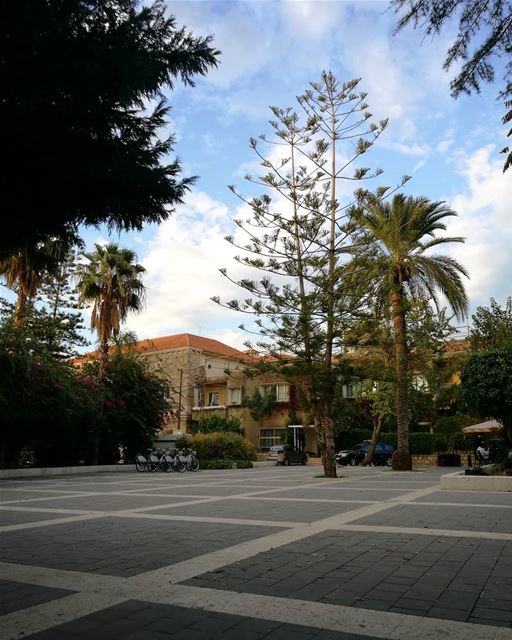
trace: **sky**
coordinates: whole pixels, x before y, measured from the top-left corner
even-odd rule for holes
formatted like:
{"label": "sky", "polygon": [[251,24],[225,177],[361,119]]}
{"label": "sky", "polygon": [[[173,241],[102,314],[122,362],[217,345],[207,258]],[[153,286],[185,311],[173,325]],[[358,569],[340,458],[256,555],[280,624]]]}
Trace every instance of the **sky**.
{"label": "sky", "polygon": [[442,71],[443,56],[454,37],[454,24],[434,40],[426,39],[411,27],[393,36],[395,16],[381,0],[368,1],[220,0],[171,2],[169,10],[178,23],[199,35],[214,34],[214,46],[222,51],[219,67],[198,80],[193,88],[177,84],[168,97],[171,109],[169,130],[176,134],[175,154],[181,158],[185,175],[198,175],[197,183],[171,217],[159,226],[147,226],[142,233],[108,234],[105,229],[85,229],[82,235],[90,250],[95,242],[113,241],[135,250],[139,261],[146,269],[147,302],[142,314],[129,316],[125,327],[144,339],[186,332],[213,338],[240,349],[248,338],[238,326],[248,319],[217,305],[209,299],[217,295],[226,300],[242,294],[218,270],[225,267],[235,277],[240,274],[232,257],[237,253],[223,238],[235,231],[234,218],[243,214],[242,204],[227,187],[234,184],[247,195],[258,196],[262,191],[243,183],[246,172],[258,173],[257,160],[248,139],[270,132],[270,105],[297,107],[296,99],[328,69],[342,82],[361,77],[360,89],[368,93],[367,102],[376,119],[389,118],[389,126],[371,152],[369,162],[385,171],[372,185],[395,185],[405,173],[412,177],[403,190],[404,194],[444,201],[460,215],[449,222],[447,235],[466,237],[466,242],[445,250],[465,266],[471,278],[466,283],[471,312],[494,297],[502,306],[510,293],[512,229],[510,210],[512,199],[512,170],[502,175],[504,157],[498,153],[504,145],[503,106],[497,99],[499,84],[484,87],[480,95],[451,98],[449,84],[454,72]]}

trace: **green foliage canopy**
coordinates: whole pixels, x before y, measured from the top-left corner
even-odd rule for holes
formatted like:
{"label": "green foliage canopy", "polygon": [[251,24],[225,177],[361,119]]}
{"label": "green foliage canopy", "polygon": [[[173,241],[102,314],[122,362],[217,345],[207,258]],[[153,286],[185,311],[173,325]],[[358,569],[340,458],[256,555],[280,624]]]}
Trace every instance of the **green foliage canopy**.
{"label": "green foliage canopy", "polygon": [[461,372],[462,398],[469,410],[477,415],[487,418],[492,417],[501,421],[504,427],[505,435],[512,446],[512,346],[502,350],[474,353],[470,355]]}
{"label": "green foliage canopy", "polygon": [[473,327],[470,334],[471,348],[474,351],[481,351],[498,350],[512,346],[512,297],[508,297],[505,305],[502,309],[493,297],[490,301],[490,307],[478,307],[472,317]]}
{"label": "green foliage canopy", "polygon": [[0,237],[0,258],[21,247],[32,246],[48,237],[77,232],[78,224],[97,225],[102,223],[119,230],[141,229],[146,222],[162,222],[182,199],[193,178],[182,178],[180,161],[167,159],[175,142],[172,134],[163,139],[159,134],[167,121],[168,110],[162,92],[173,87],[177,78],[187,85],[217,64],[219,52],[212,47],[212,38],[196,36],[177,26],[174,17],[166,15],[166,2],[158,0],[150,4],[132,0],[7,0],[2,3],[0,25],[1,56],[0,75],[2,98],[0,105],[1,139],[4,156],[9,158],[0,177],[3,210],[9,213],[10,229]]}

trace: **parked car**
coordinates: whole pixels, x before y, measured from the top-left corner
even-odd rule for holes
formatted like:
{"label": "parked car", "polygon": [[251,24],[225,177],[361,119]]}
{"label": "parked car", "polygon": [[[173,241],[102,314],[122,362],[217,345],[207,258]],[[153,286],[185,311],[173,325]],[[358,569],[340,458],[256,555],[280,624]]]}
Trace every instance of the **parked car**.
{"label": "parked car", "polygon": [[[368,440],[357,444],[350,449],[341,451],[336,456],[336,461],[340,466],[353,465],[358,465],[363,461],[367,453],[370,442]],[[389,466],[391,463],[391,458],[395,448],[392,444],[377,443],[374,453],[373,460],[373,464],[383,466]]]}
{"label": "parked car", "polygon": [[307,453],[301,450],[295,448],[291,445],[284,444],[282,445],[275,445],[270,448],[267,454],[267,458],[270,460],[275,460],[277,464],[281,464],[285,466],[292,464],[301,464],[305,465],[307,463],[308,459]]}

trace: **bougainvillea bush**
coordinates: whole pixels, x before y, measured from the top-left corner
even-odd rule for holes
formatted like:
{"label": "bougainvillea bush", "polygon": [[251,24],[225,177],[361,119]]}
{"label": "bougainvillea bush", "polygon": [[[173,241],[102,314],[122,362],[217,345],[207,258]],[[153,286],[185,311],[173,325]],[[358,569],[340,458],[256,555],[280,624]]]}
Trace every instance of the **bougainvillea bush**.
{"label": "bougainvillea bush", "polygon": [[118,351],[109,359],[104,372],[100,375],[100,361],[92,361],[83,368],[83,373],[91,378],[99,387],[98,391],[101,395],[101,410],[93,428],[95,438],[99,438],[98,453],[99,463],[111,463],[116,457],[119,445],[123,446],[126,459],[131,461],[137,453],[151,446],[156,434],[162,427],[168,418],[171,410],[169,387],[166,381],[153,374],[149,371],[145,360],[134,355]]}
{"label": "bougainvillea bush", "polygon": [[118,457],[118,447],[123,444],[126,458],[130,459],[140,449],[150,446],[155,433],[162,427],[170,407],[168,400],[169,392],[167,383],[149,372],[145,361],[132,355],[119,353],[112,355],[104,372],[100,376],[99,363],[93,360],[83,366],[55,360],[42,344],[35,341],[25,332],[15,331],[7,321],[0,325],[0,411],[2,426],[0,433],[0,467],[18,466],[23,452],[30,451],[36,466],[60,466],[114,462]]}

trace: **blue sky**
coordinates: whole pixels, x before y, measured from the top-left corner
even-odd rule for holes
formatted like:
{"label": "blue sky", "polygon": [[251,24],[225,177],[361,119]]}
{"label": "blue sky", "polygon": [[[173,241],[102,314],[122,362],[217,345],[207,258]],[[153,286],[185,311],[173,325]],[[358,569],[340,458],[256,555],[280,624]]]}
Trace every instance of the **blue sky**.
{"label": "blue sky", "polygon": [[468,270],[471,277],[467,284],[472,310],[495,297],[501,305],[510,293],[512,229],[509,216],[512,199],[512,170],[502,175],[503,157],[497,152],[504,145],[503,106],[496,99],[500,85],[483,88],[482,95],[452,99],[449,90],[450,73],[442,71],[443,57],[455,32],[448,29],[432,42],[410,28],[393,37],[394,16],[382,1],[260,1],[172,2],[169,11],[195,34],[215,34],[215,46],[222,51],[220,67],[191,88],[178,85],[168,98],[172,108],[170,128],[177,134],[176,154],[182,159],[185,172],[200,176],[194,188],[170,220],[157,227],[149,226],[141,233],[108,236],[106,230],[85,229],[83,236],[91,249],[93,243],[112,240],[135,249],[139,260],[147,269],[148,304],[142,314],[130,317],[125,328],[135,330],[140,339],[187,332],[215,338],[239,348],[246,338],[237,326],[245,319],[210,302],[210,296],[233,297],[238,293],[217,271],[222,267],[231,268],[236,276],[230,245],[222,239],[234,230],[233,217],[240,213],[240,202],[226,187],[232,183],[255,196],[242,179],[247,170],[254,171],[256,159],[248,144],[248,139],[269,132],[269,106],[295,106],[295,97],[320,77],[322,70],[331,70],[341,82],[361,76],[361,89],[368,92],[369,109],[377,119],[389,117],[390,125],[371,153],[371,166],[381,166],[385,172],[374,184],[395,184],[404,173],[413,176],[403,191],[412,195],[424,195],[433,200],[444,200],[460,214],[449,226],[448,234],[466,236],[466,243],[449,250]]}

